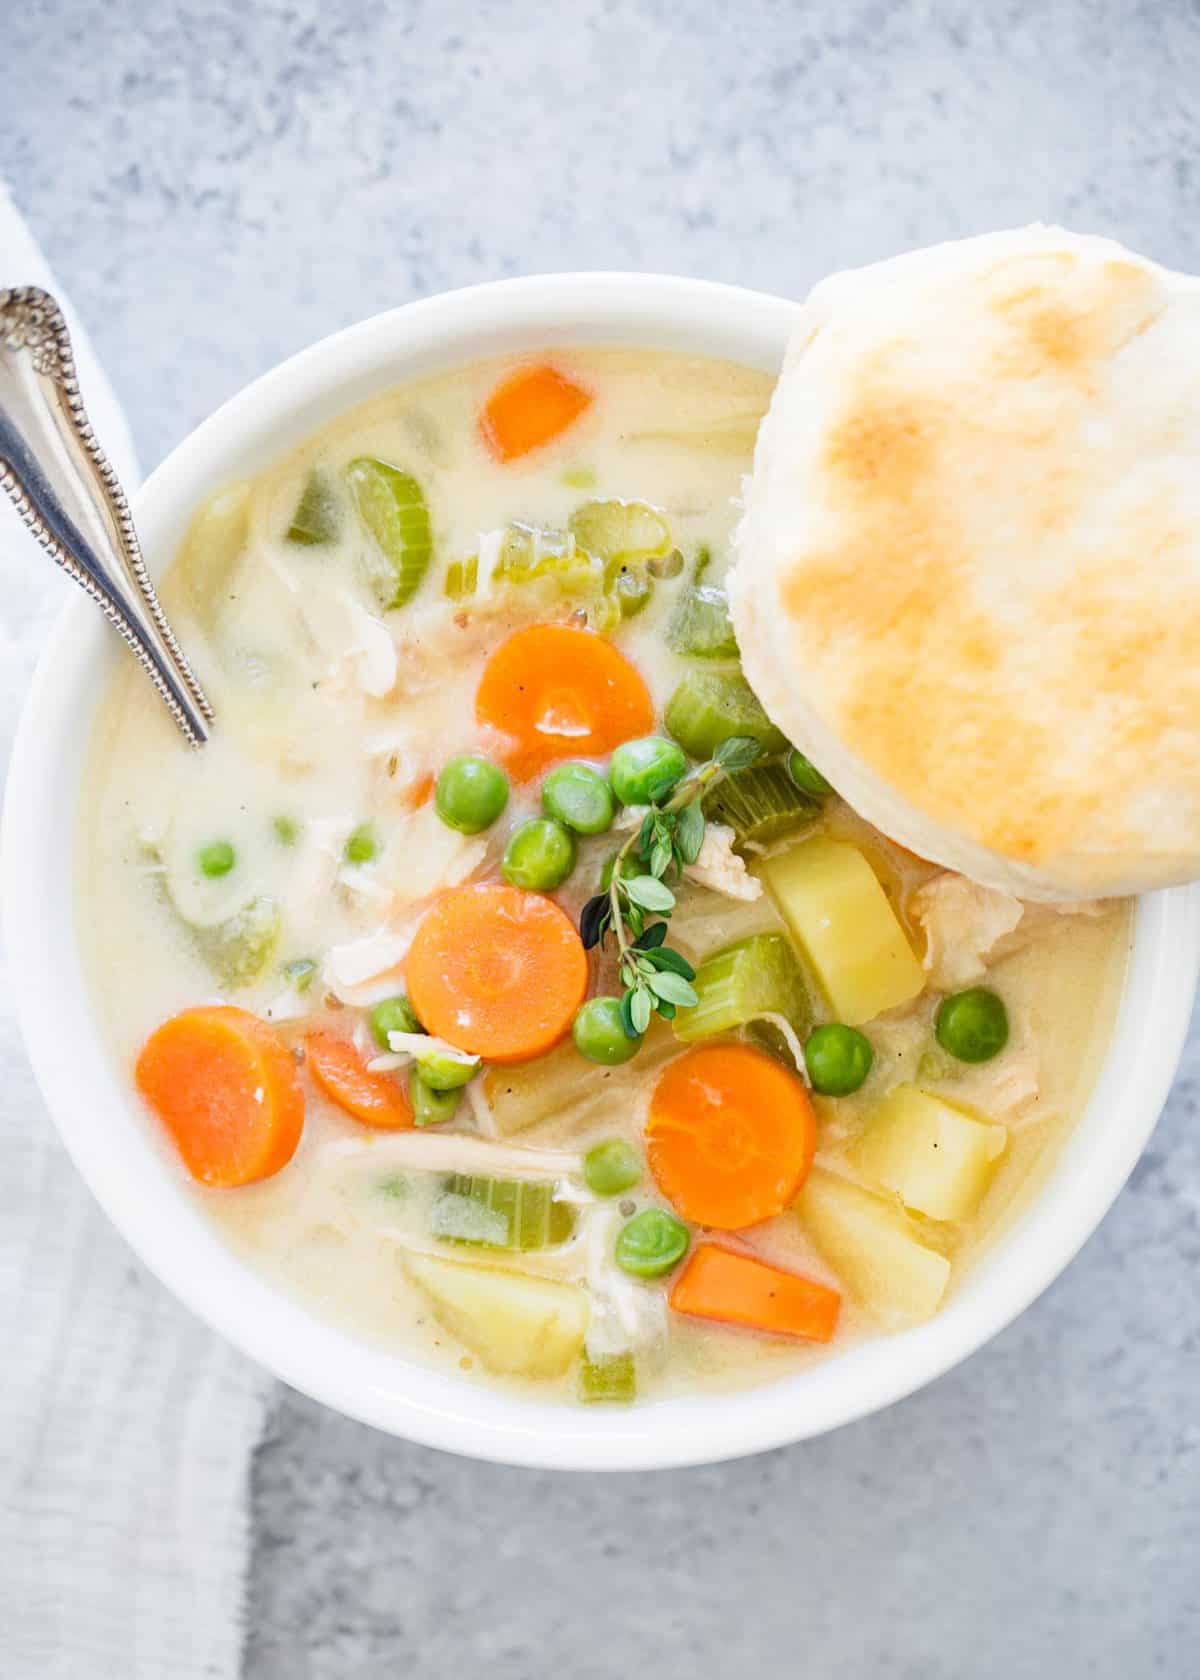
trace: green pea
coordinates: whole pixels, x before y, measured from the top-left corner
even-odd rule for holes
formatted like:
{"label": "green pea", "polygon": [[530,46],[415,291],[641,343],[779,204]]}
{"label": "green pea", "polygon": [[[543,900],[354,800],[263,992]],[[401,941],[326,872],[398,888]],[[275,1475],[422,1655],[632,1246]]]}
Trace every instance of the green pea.
{"label": "green pea", "polygon": [[509,795],[508,779],[502,769],[483,755],[462,755],[448,761],[437,779],[434,807],[442,821],[459,832],[470,834],[482,832],[494,823],[506,807]]}
{"label": "green pea", "polygon": [[543,783],[541,797],[546,814],[576,832],[589,835],[601,833],[610,826],[614,813],[614,801],[612,791],[606,779],[590,765],[572,762],[562,764],[550,771]]}
{"label": "green pea", "polygon": [[640,1278],[656,1278],[671,1270],[683,1257],[689,1245],[689,1234],[686,1226],[672,1214],[660,1208],[647,1208],[627,1221],[618,1234],[615,1249],[615,1261],[625,1271]]}
{"label": "green pea", "polygon": [[834,792],[832,786],[816,767],[797,749],[792,749],[787,756],[787,769],[792,780],[800,790],[818,799],[823,799]]}
{"label": "green pea", "polygon": [[287,815],[282,814],[276,816],[271,823],[277,839],[282,845],[289,846],[294,845],[299,837],[300,825],[297,820]]}
{"label": "green pea", "polygon": [[576,858],[576,843],[570,832],[559,823],[546,818],[532,818],[520,825],[512,834],[502,860],[501,869],[504,877],[510,884],[529,889],[547,891],[558,887],[572,871]]}
{"label": "green pea", "polygon": [[200,848],[196,855],[197,864],[202,874],[209,878],[219,878],[225,876],[234,868],[236,861],[235,849],[229,841],[220,840],[208,843]]}
{"label": "green pea", "polygon": [[686,773],[687,759],[682,749],[675,743],[663,737],[650,736],[622,743],[614,752],[610,764],[609,778],[616,797],[624,805],[649,804],[663,799]]}
{"label": "green pea", "polygon": [[611,1066],[626,1062],[635,1055],[641,1044],[641,1037],[630,1037],[625,1031],[622,1020],[620,999],[611,995],[591,998],[582,1005],[575,1015],[572,1027],[574,1043],[581,1054],[591,1061]]}
{"label": "green pea", "polygon": [[378,1002],[370,1011],[369,1024],[376,1043],[385,1051],[390,1050],[389,1033],[423,1033],[424,1029],[406,996],[400,994]]}
{"label": "green pea", "polygon": [[996,993],[984,987],[974,987],[944,998],[935,1015],[935,1032],[938,1043],[957,1059],[971,1063],[986,1062],[1004,1049],[1009,1037],[1009,1025],[1005,1004]]}
{"label": "green pea", "polygon": [[866,1036],[857,1030],[841,1023],[830,1023],[816,1027],[809,1036],[804,1048],[805,1063],[813,1088],[821,1094],[837,1097],[849,1095],[860,1088],[867,1078],[873,1063],[873,1048]]}
{"label": "green pea", "polygon": [[451,1119],[457,1110],[462,1095],[461,1090],[439,1091],[427,1083],[415,1065],[409,1078],[409,1095],[415,1125],[419,1127],[443,1123]]}
{"label": "green pea", "polygon": [[353,831],[346,842],[345,856],[348,862],[358,864],[369,862],[377,855],[377,842],[370,824],[364,823]]}
{"label": "green pea", "polygon": [[476,1057],[464,1061],[440,1051],[417,1056],[417,1066],[421,1079],[432,1090],[439,1093],[447,1093],[459,1090],[469,1082],[479,1070],[480,1060]]}
{"label": "green pea", "polygon": [[642,1176],[642,1161],[634,1147],[624,1139],[614,1138],[597,1144],[586,1152],[583,1163],[583,1174],[586,1185],[593,1193],[603,1196],[617,1195],[637,1184]]}

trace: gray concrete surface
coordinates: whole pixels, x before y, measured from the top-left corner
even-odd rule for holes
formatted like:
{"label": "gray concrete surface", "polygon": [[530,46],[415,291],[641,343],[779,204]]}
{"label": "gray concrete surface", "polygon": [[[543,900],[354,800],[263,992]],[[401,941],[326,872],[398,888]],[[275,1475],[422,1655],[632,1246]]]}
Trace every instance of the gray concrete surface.
{"label": "gray concrete surface", "polygon": [[[150,466],[214,405],[280,357],[354,318],[439,288],[526,271],[587,266],[677,270],[797,293],[824,270],[930,240],[1043,216],[1119,235],[1167,262],[1200,268],[1200,11],[1191,0],[772,4],[765,0],[396,0],[38,0],[7,0],[0,25],[0,166],[92,328]],[[798,1674],[854,1680],[1193,1680],[1200,1667],[1200,1046],[1196,1039],[1152,1149],[1102,1230],[1046,1298],[965,1367],[891,1412],[804,1447],[705,1471],[603,1481],[482,1468],[389,1441],[282,1391],[253,1475],[256,1530],[246,1680],[442,1680],[461,1671],[506,1680]]]}

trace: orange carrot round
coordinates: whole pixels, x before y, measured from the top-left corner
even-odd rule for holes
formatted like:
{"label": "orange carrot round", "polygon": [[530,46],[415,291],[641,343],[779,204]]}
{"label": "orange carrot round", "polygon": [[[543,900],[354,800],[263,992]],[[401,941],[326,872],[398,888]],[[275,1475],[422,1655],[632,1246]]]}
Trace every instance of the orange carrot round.
{"label": "orange carrot round", "polygon": [[562,625],[537,625],[515,632],[500,644],[487,662],[476,696],[476,720],[505,738],[504,760],[517,780],[530,779],[555,760],[565,757],[601,757],[626,740],[650,733],[654,722],[654,706],[647,686],[636,668],[610,643],[593,632]]}
{"label": "orange carrot round", "polygon": [[577,930],[561,909],[542,895],[508,885],[468,885],[443,894],[421,921],[404,965],[408,996],[426,1029],[457,1047],[495,1062],[519,1062],[538,1056],[564,1037],[585,994],[589,965]]}
{"label": "orange carrot round", "polygon": [[696,1047],[669,1063],[652,1093],[646,1136],[650,1168],[663,1194],[687,1220],[714,1229],[737,1230],[781,1213],[794,1199],[808,1173],[815,1148],[816,1128],[813,1107],[803,1083],[764,1052],[743,1044],[718,1043]]}
{"label": "orange carrot round", "polygon": [[708,1243],[697,1245],[672,1287],[669,1299],[672,1309],[680,1313],[819,1342],[829,1342],[836,1328],[841,1302],[840,1293],[826,1285],[769,1264],[753,1256]]}
{"label": "orange carrot round", "polygon": [[329,1031],[309,1033],[304,1042],[308,1068],[317,1084],[332,1101],[355,1119],[371,1127],[391,1130],[413,1126],[412,1109],[405,1091],[389,1076],[370,1072],[362,1057],[352,1044]]}
{"label": "orange carrot round", "polygon": [[190,1174],[211,1186],[232,1187],[270,1176],[287,1164],[299,1143],[304,1117],[303,1093],[292,1058],[271,1027],[255,1015],[233,1006],[189,1008],[163,1022],[147,1039],[136,1064],[135,1076],[139,1090],[171,1135]]}
{"label": "orange carrot round", "polygon": [[480,418],[480,428],[485,443],[492,455],[501,462],[516,459],[551,441],[567,429],[592,402],[591,393],[550,364],[520,368],[496,386],[485,403]]}

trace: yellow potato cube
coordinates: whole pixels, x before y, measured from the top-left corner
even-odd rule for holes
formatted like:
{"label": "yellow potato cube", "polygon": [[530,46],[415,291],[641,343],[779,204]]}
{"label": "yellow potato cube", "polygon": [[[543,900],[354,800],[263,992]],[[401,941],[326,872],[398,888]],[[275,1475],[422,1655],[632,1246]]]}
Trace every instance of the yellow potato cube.
{"label": "yellow potato cube", "polygon": [[897,1193],[908,1208],[940,1221],[960,1221],[971,1218],[979,1207],[995,1167],[1008,1142],[1008,1128],[975,1117],[913,1084],[895,1087],[877,1103],[851,1153],[855,1166],[868,1178]]}
{"label": "yellow potato cube", "polygon": [[830,1171],[814,1167],[795,1206],[797,1212],[811,1239],[854,1297],[878,1320],[891,1329],[916,1324],[932,1316],[941,1303],[950,1275],[950,1261],[919,1241],[909,1218],[895,1199],[885,1199]]}
{"label": "yellow potato cube", "polygon": [[577,1285],[491,1267],[473,1265],[410,1253],[403,1261],[410,1276],[429,1299],[439,1322],[482,1359],[492,1372],[537,1377],[562,1375],[581,1351],[590,1318],[587,1293]]}
{"label": "yellow potato cube", "polygon": [[869,862],[854,844],[817,835],[762,863],[762,875],[782,914],[801,947],[836,1018],[857,1026],[916,997],[925,987],[925,974]]}

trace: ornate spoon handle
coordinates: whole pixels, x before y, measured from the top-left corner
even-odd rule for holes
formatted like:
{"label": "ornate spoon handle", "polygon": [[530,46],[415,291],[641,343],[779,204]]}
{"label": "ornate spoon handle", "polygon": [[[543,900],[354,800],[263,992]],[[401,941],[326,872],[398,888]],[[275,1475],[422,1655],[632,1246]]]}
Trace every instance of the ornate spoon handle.
{"label": "ornate spoon handle", "polygon": [[136,656],[189,743],[200,746],[208,739],[214,714],[166,618],[146,569],[126,496],[93,431],[80,396],[71,343],[62,311],[52,296],[39,288],[0,289],[0,487],[10,496],[27,526],[53,559],[97,602]]}

